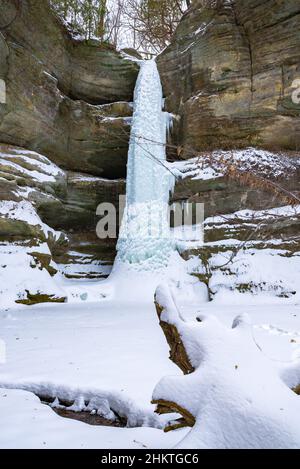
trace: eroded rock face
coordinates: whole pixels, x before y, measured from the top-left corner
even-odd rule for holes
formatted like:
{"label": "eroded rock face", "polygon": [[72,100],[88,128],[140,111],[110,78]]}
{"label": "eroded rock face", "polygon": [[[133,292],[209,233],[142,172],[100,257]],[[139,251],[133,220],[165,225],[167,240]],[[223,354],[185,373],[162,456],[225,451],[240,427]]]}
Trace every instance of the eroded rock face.
{"label": "eroded rock face", "polygon": [[[43,268],[48,276],[48,261],[55,262],[69,278],[101,278],[108,275],[115,253],[115,241],[99,240],[95,233],[97,221],[96,208],[102,202],[110,202],[117,207],[119,195],[125,193],[125,178],[133,92],[139,65],[133,60],[126,59],[111,48],[94,41],[77,41],[50,9],[46,1],[34,0],[13,1],[0,0],[0,48],[0,79],[5,79],[7,87],[7,104],[0,104],[0,142],[11,145],[0,145],[0,201],[19,204],[25,201],[32,205],[41,222],[66,233],[56,239],[51,229],[46,237],[40,226],[15,217],[0,216],[0,235],[5,251],[10,252],[12,240],[20,244],[30,270],[32,241],[39,245],[37,265],[41,258],[42,248],[47,243],[47,262]],[[300,143],[299,106],[291,101],[294,80],[300,77],[299,7],[295,1],[236,0],[231,2],[218,2],[219,8],[201,9],[196,0],[181,22],[173,42],[158,60],[166,97],[166,108],[178,117],[174,122],[173,141],[179,145],[175,157],[191,158],[203,151],[212,156],[212,149],[256,146],[298,150]],[[173,200],[206,203],[206,216],[231,213],[243,208],[262,209],[285,203],[274,199],[273,195],[229,180],[224,176],[195,179],[192,175],[178,181]],[[299,193],[299,169],[286,167],[278,181],[288,189]],[[212,224],[207,241],[245,237],[245,228],[224,233],[224,227]],[[22,298],[31,301],[24,289]],[[270,158],[271,173],[275,166]],[[298,156],[296,152],[289,156],[293,159]],[[28,287],[29,295],[36,293]],[[14,8],[19,2],[20,12]]]}
{"label": "eroded rock face", "polygon": [[[0,63],[6,66],[1,71],[0,78],[5,79],[7,87],[7,103],[0,105],[0,141],[35,150],[49,157],[54,162],[65,169],[93,174],[109,178],[125,177],[129,127],[132,109],[127,102],[132,100],[134,87],[139,67],[136,62],[125,59],[111,47],[101,45],[96,41],[81,41],[75,40],[51,10],[47,3],[34,0],[25,0],[21,2],[19,11],[15,11],[14,3],[2,0],[1,23],[9,25],[2,33],[0,40]],[[124,101],[117,106],[102,106],[102,104]]]}
{"label": "eroded rock face", "polygon": [[[298,204],[300,197],[300,161],[298,152],[273,152],[252,148],[224,151],[219,150],[198,153],[197,157],[172,163],[169,168],[179,176],[172,198],[173,202],[189,201],[191,203],[203,203],[205,207],[205,217],[227,214],[243,209],[262,210],[276,206],[286,205],[291,202],[287,198],[295,198],[294,203]],[[249,176],[246,182],[243,176]]]}
{"label": "eroded rock face", "polygon": [[297,150],[300,144],[300,105],[291,101],[296,79],[300,77],[300,13],[299,4],[293,0],[280,1],[274,0],[267,2],[256,0],[234,0],[230,2],[220,1],[213,8],[202,8],[197,0],[183,18],[172,44],[157,58],[166,96],[167,109],[178,116],[174,131],[174,140],[181,146],[181,156],[190,156],[196,151],[214,148],[232,148],[252,145],[269,148]]}
{"label": "eroded rock face", "polygon": [[47,201],[43,202],[42,199],[38,204],[38,210],[44,220],[56,229],[71,230],[75,232],[86,232],[90,231],[96,234],[96,227],[100,217],[96,215],[97,207],[102,203],[106,204],[109,203],[118,209],[119,203],[119,196],[126,193],[125,180],[107,180],[80,173],[66,172],[66,191],[60,199],[60,211],[57,211],[56,207],[52,205]]}
{"label": "eroded rock face", "polygon": [[[102,203],[111,203],[114,207],[118,207],[120,195],[124,195],[126,191],[125,180],[109,180],[86,174],[64,171],[43,155],[14,146],[0,144],[0,200],[10,202],[20,202],[24,199],[34,205],[38,214],[44,222],[53,228],[59,230],[79,232],[96,232],[96,226],[99,218],[96,214],[98,205]],[[5,233],[9,236],[9,230]]]}
{"label": "eroded rock face", "polygon": [[[23,252],[24,256],[29,256],[29,262],[32,249],[39,261],[43,258],[43,267],[48,270],[48,263],[54,261],[59,265],[56,270],[60,270],[70,278],[102,278],[109,275],[115,255],[115,249],[116,239],[99,239],[96,232],[97,224],[101,218],[96,213],[99,203],[111,203],[114,207],[119,208],[119,194],[125,194],[125,180],[109,180],[90,175],[62,170],[43,155],[14,146],[0,144],[0,243],[7,251],[12,242],[20,247],[13,248],[13,252]],[[47,252],[44,256],[41,247],[47,246]]]}
{"label": "eroded rock face", "polygon": [[[1,20],[0,25],[10,25],[2,30],[7,42],[14,42],[36,57],[45,67],[47,71],[58,79],[59,87],[66,95],[71,96],[75,99],[81,99],[94,104],[101,104],[120,100],[131,101],[138,69],[138,65],[132,61],[124,59],[121,54],[117,53],[112,46],[99,44],[97,40],[84,41],[75,39],[51,9],[47,1],[33,0],[12,1],[8,0],[1,0]],[[19,10],[16,12],[15,4],[20,4]]]}

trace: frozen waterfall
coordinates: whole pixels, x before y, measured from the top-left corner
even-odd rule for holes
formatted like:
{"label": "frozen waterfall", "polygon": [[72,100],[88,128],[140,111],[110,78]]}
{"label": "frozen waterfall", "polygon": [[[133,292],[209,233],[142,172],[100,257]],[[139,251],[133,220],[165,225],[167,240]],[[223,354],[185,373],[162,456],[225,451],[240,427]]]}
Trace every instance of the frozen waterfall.
{"label": "frozen waterfall", "polygon": [[128,158],[126,206],[121,227],[117,249],[118,250],[117,263],[124,263],[140,270],[149,271],[155,271],[167,267],[171,255],[174,250],[174,244],[171,236],[168,212],[169,193],[174,185],[174,178],[168,169],[166,163],[166,140],[168,120],[167,113],[163,112],[163,102],[162,87],[158,70],[154,60],[141,62],[141,67],[135,90],[134,101],[134,109]]}
{"label": "frozen waterfall", "polygon": [[122,300],[136,304],[148,302],[153,303],[154,296],[157,286],[163,282],[167,282],[177,298],[178,305],[182,300],[185,304],[202,302],[208,301],[208,294],[206,285],[200,283],[198,279],[188,274],[188,265],[181,257],[177,250],[177,242],[170,228],[169,211],[169,199],[170,191],[174,188],[175,178],[170,171],[166,159],[166,140],[169,123],[169,115],[163,111],[163,101],[162,88],[159,74],[155,61],[143,61],[141,67],[135,90],[133,115],[128,158],[127,185],[126,204],[117,247],[118,252],[111,275],[106,281],[102,282],[99,293],[103,299],[114,298],[118,301]]}

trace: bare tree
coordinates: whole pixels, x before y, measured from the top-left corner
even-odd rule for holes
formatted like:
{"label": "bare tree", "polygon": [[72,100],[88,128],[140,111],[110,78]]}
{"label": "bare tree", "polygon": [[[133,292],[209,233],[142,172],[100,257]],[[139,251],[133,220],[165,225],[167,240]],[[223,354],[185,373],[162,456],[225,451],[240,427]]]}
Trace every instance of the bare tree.
{"label": "bare tree", "polygon": [[132,33],[135,44],[138,43],[139,47],[147,51],[158,53],[167,46],[168,46],[179,22],[187,6],[187,2],[180,0],[126,0],[125,15],[127,24]]}
{"label": "bare tree", "polygon": [[111,8],[109,9],[108,14],[107,40],[111,43],[117,47],[121,41],[122,37],[126,32],[125,28],[126,24],[124,20],[125,9],[125,5],[126,1],[124,0],[115,0]]}
{"label": "bare tree", "polygon": [[98,37],[101,41],[107,41],[118,47],[132,47],[138,50],[147,52],[158,53],[169,44],[177,26],[185,10],[191,4],[190,0],[50,0],[51,4],[70,26],[80,32],[88,39],[94,36]]}
{"label": "bare tree", "polygon": [[89,39],[94,36],[99,38],[102,42],[106,39],[107,31],[106,32],[107,12],[107,0],[50,0],[50,3],[53,7],[64,20],[69,23],[72,29],[80,31],[87,39]]}

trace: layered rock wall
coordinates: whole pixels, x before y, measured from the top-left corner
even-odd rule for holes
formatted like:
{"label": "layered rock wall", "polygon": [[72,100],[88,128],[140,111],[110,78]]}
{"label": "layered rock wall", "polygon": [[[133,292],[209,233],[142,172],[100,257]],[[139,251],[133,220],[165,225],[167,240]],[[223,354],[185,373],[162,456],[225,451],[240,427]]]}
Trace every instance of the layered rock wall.
{"label": "layered rock wall", "polygon": [[[132,102],[133,91],[139,67],[134,61],[126,60],[110,46],[101,44],[97,41],[75,40],[52,11],[46,1],[26,0],[19,2],[10,2],[2,0],[0,51],[1,77],[6,81],[7,91],[6,105],[0,105],[0,142],[14,144],[40,152],[65,169],[94,174],[109,178],[125,177],[129,126],[132,109],[126,102]],[[119,108],[120,114],[116,114],[116,107],[108,108],[101,105],[121,101]]]}
{"label": "layered rock wall", "polygon": [[188,157],[197,151],[213,148],[227,148],[246,147],[250,145],[272,149],[298,150],[300,146],[300,104],[292,101],[292,94],[295,90],[296,80],[300,78],[300,4],[292,0],[271,0],[267,2],[260,0],[238,0],[211,2],[211,7],[204,8],[200,6],[202,2],[196,0],[181,21],[171,45],[160,55],[158,62],[166,96],[167,109],[177,116],[173,137],[175,142],[179,144],[181,156]]}

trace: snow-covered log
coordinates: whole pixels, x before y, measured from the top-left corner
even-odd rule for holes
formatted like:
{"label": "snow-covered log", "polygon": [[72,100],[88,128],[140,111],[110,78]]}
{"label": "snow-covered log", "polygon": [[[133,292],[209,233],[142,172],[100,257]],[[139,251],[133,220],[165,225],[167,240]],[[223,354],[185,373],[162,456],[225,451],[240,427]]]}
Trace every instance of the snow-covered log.
{"label": "snow-covered log", "polygon": [[188,356],[180,335],[176,326],[175,325],[165,321],[161,318],[164,311],[163,307],[157,302],[155,302],[156,310],[160,321],[160,325],[164,333],[168,343],[170,347],[170,359],[182,370],[184,374],[189,374],[195,371]]}
{"label": "snow-covered log", "polygon": [[156,387],[153,394],[153,402],[157,404],[159,413],[176,412],[182,415],[182,419],[166,430],[174,429],[180,426],[193,426],[191,430],[178,447],[187,448],[299,448],[300,444],[300,399],[291,388],[296,389],[295,380],[300,374],[300,363],[292,363],[288,366],[271,360],[264,353],[255,341],[252,325],[247,315],[238,316],[230,329],[214,317],[197,317],[193,323],[185,321],[176,305],[173,294],[168,285],[163,285],[156,291],[156,305],[161,325],[171,348],[171,357],[186,374],[182,376],[171,376],[163,378]]}

